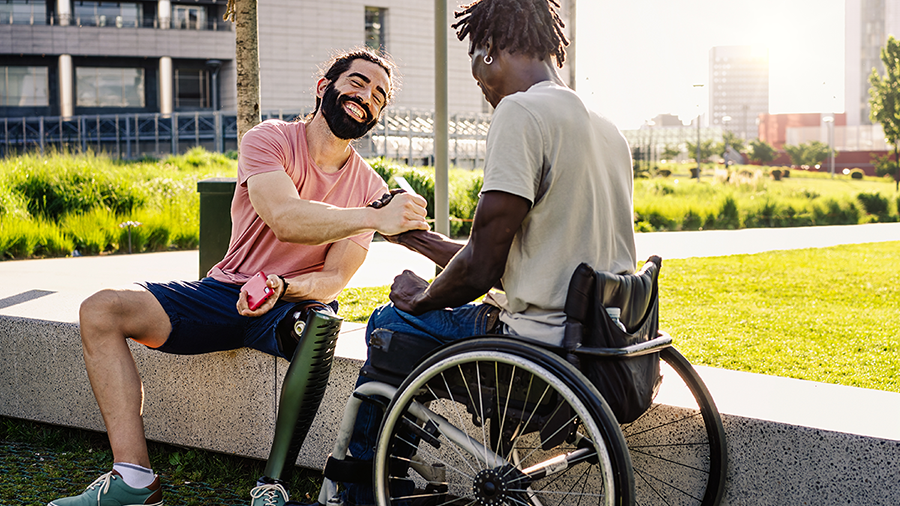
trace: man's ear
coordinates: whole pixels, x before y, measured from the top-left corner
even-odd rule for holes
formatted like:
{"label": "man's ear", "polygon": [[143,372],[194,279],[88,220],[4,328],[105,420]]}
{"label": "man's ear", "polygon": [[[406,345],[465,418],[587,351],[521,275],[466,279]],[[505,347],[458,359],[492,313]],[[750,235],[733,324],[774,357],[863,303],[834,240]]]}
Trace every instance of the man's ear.
{"label": "man's ear", "polygon": [[485,50],[486,57],[492,57],[493,55],[493,43],[492,36],[488,36],[485,40],[482,46],[486,49]]}
{"label": "man's ear", "polygon": [[318,82],[316,88],[316,94],[317,98],[323,98],[326,89],[331,82],[331,81],[323,77]]}

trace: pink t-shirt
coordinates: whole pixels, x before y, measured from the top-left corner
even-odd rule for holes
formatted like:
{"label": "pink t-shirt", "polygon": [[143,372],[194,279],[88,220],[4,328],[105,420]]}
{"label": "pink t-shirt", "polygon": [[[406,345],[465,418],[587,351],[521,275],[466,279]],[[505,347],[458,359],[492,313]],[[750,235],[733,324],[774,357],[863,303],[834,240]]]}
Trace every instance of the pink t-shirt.
{"label": "pink t-shirt", "polygon": [[[330,244],[313,246],[281,242],[259,216],[251,205],[247,188],[247,180],[253,175],[275,171],[285,171],[293,181],[301,199],[323,202],[339,207],[363,207],[382,196],[388,189],[384,181],[354,150],[344,167],[332,174],[324,173],[309,156],[304,123],[269,120],[258,125],[246,133],[241,142],[238,170],[238,183],[231,207],[232,227],[231,240],[226,257],[209,271],[208,275],[221,282],[242,284],[258,271],[290,277],[322,269]],[[369,232],[349,239],[367,249],[375,232]]]}

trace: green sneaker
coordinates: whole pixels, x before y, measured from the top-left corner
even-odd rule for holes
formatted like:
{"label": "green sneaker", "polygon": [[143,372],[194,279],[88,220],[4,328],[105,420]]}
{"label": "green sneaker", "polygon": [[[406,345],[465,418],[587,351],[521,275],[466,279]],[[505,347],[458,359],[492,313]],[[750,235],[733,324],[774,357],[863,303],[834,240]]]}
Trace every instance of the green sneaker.
{"label": "green sneaker", "polygon": [[93,482],[81,495],[51,501],[47,506],[163,506],[162,493],[158,476],[152,484],[145,488],[136,489],[125,484],[120,474],[113,471],[103,475]]}
{"label": "green sneaker", "polygon": [[288,499],[288,493],[282,485],[277,483],[259,485],[251,490],[251,506],[284,506]]}

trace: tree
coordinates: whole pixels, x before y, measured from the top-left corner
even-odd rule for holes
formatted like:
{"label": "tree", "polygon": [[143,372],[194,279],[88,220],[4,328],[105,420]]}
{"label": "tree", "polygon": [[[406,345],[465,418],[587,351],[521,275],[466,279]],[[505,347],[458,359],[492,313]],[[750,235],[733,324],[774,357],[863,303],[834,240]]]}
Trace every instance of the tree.
{"label": "tree", "polygon": [[[793,165],[798,166],[809,166],[820,165],[831,156],[831,150],[828,145],[817,141],[812,141],[807,143],[799,145],[785,145],[784,149],[790,158]],[[833,156],[837,156],[836,150]]]}
{"label": "tree", "polygon": [[898,173],[900,173],[900,166],[895,160],[891,160],[889,154],[884,156],[876,156],[873,161],[875,166],[877,176],[882,177],[888,175],[890,175],[896,179],[898,178]]}
{"label": "tree", "polygon": [[[870,119],[882,125],[886,141],[893,146],[894,165],[900,165],[900,42],[891,35],[881,51],[881,59],[884,65],[885,73],[883,77],[879,75],[877,69],[873,68],[869,79],[870,87],[869,91]],[[900,172],[895,171],[895,191],[900,191]]]}
{"label": "tree", "polygon": [[[704,140],[700,142],[700,161],[706,161],[715,154],[715,145],[714,141],[710,139],[711,140]],[[697,149],[697,144],[687,141],[686,144],[689,155],[696,157]]]}
{"label": "tree", "polygon": [[237,115],[238,147],[244,134],[250,129],[261,121],[259,71],[257,0],[229,0],[224,17],[226,21],[230,19],[235,25],[237,82]]}
{"label": "tree", "polygon": [[725,144],[735,151],[739,153],[745,151],[744,140],[738,137],[735,133],[729,131],[723,132],[723,142],[719,151],[724,152]]}
{"label": "tree", "polygon": [[677,146],[671,145],[666,145],[663,150],[662,155],[663,159],[670,161],[674,160],[676,158],[681,154],[681,150]]}
{"label": "tree", "polygon": [[750,142],[750,150],[749,155],[750,159],[760,162],[762,164],[766,164],[775,160],[777,152],[774,147],[765,141],[758,139],[756,139]]}

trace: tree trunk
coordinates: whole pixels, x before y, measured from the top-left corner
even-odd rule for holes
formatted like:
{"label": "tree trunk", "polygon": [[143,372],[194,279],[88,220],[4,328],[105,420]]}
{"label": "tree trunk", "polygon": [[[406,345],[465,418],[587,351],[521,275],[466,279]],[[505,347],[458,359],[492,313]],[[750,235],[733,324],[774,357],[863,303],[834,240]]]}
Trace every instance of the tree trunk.
{"label": "tree trunk", "polygon": [[238,145],[246,132],[261,121],[260,108],[259,64],[258,41],[257,0],[235,0],[235,26],[237,81],[237,115]]}

